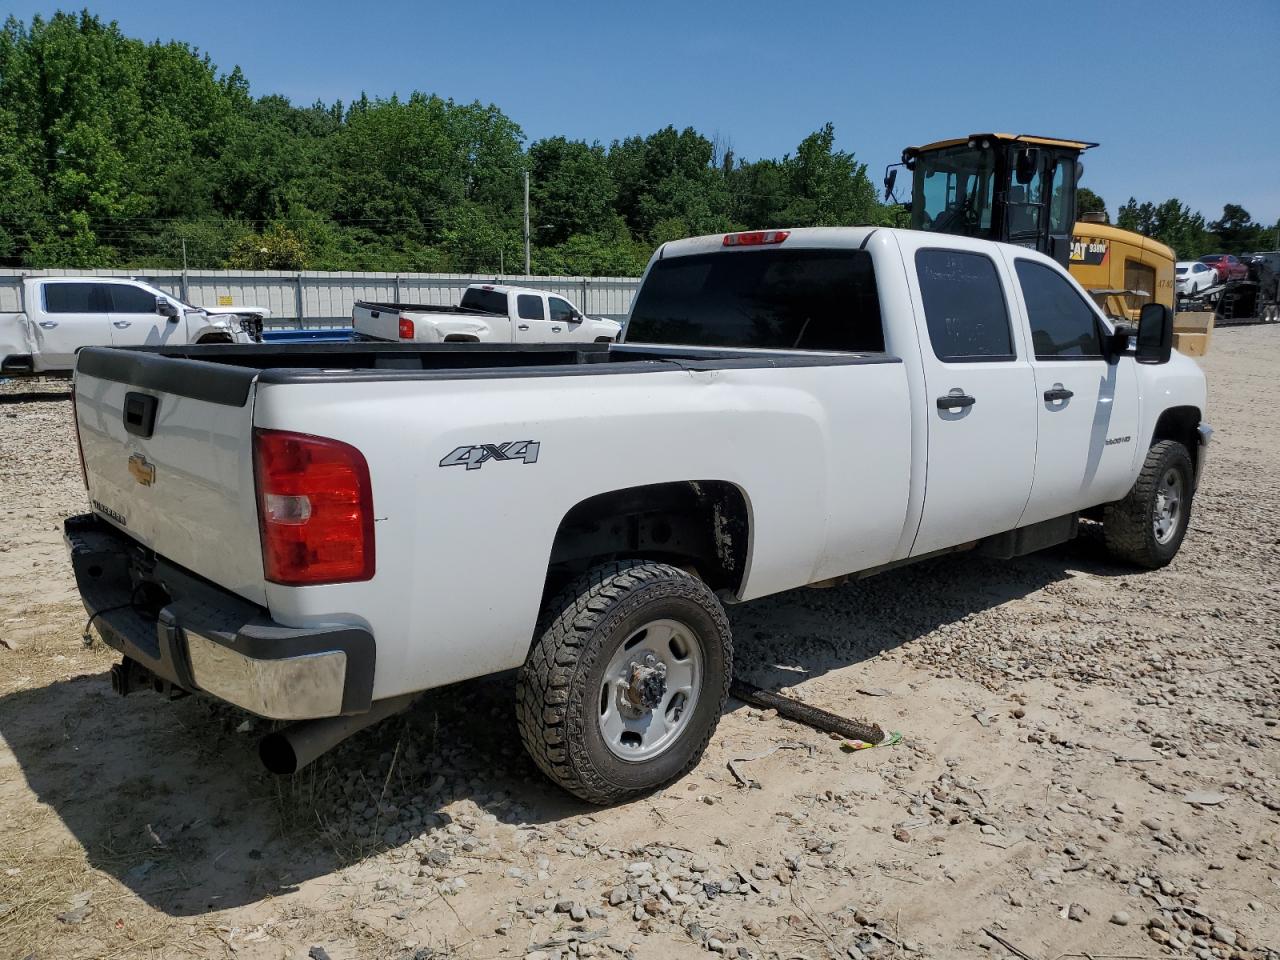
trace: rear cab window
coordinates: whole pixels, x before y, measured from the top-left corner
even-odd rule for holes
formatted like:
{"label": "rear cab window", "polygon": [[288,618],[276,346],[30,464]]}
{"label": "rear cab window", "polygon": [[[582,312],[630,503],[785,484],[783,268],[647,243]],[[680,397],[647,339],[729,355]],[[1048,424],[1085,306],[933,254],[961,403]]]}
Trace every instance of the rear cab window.
{"label": "rear cab window", "polygon": [[867,353],[882,352],[886,349],[872,256],[864,250],[799,248],[707,253],[670,257],[654,263],[639,291],[627,326],[626,342],[738,348],[791,349]]}
{"label": "rear cab window", "polygon": [[471,310],[508,317],[508,303],[506,294],[499,291],[480,289],[468,289],[464,293],[460,302],[460,308],[467,310]]}
{"label": "rear cab window", "polygon": [[1016,359],[1009,313],[1002,284],[994,261],[984,254],[946,249],[923,249],[916,252],[916,266],[930,342],[936,357],[943,362],[1012,361]]}

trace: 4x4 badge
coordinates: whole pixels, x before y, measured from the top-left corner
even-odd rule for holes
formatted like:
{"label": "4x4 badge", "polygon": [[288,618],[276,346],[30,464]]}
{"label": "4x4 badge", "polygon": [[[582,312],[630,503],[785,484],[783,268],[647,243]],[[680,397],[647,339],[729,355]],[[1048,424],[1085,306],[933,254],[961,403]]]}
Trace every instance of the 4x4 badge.
{"label": "4x4 badge", "polygon": [[469,470],[479,469],[482,465],[490,460],[501,461],[520,460],[527,464],[537,463],[540,443],[532,441],[515,441],[498,444],[487,444],[459,446],[443,458],[439,463],[440,467],[463,465]]}

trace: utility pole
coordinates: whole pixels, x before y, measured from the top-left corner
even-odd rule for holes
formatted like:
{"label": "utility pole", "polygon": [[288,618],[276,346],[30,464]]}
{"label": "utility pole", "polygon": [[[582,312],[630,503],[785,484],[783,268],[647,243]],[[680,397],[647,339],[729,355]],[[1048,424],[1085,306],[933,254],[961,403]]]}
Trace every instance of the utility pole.
{"label": "utility pole", "polygon": [[529,173],[525,170],[524,177],[524,236],[525,276],[531,275],[530,219],[529,200]]}
{"label": "utility pole", "polygon": [[186,240],[184,236],[181,240],[182,250],[182,263],[183,261],[181,284],[181,292],[183,300],[189,302],[188,267],[187,260]]}

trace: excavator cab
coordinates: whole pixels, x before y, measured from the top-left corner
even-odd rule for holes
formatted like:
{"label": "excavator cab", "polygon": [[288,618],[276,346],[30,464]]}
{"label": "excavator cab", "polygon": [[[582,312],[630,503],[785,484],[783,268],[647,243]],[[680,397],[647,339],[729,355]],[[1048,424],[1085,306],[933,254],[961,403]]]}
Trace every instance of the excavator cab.
{"label": "excavator cab", "polygon": [[1069,267],[1076,214],[1076,185],[1083,170],[1080,155],[1096,143],[1023,135],[999,134],[975,134],[966,138],[946,140],[903,150],[902,163],[889,166],[885,178],[886,199],[892,199],[899,165],[913,172],[909,226],[914,229],[984,238],[1026,246],[1051,256],[1065,267]]}

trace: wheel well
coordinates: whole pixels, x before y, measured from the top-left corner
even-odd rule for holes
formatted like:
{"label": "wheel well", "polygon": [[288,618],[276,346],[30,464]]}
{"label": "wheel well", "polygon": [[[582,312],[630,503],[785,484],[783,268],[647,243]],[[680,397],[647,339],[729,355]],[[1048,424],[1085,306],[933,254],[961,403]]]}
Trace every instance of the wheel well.
{"label": "wheel well", "polygon": [[213,333],[204,335],[197,340],[197,345],[210,344],[229,344],[233,342],[231,336],[225,333]]}
{"label": "wheel well", "polygon": [[442,341],[447,343],[454,342],[460,342],[479,343],[479,338],[473,335],[465,334],[447,334]]}
{"label": "wheel well", "polygon": [[552,547],[544,597],[559,589],[561,585],[597,564],[617,559],[640,558],[664,561],[696,572],[713,590],[739,591],[744,579],[748,554],[750,517],[745,496],[737,486],[724,481],[684,481],[626,488],[594,496],[574,506],[561,521]]}
{"label": "wheel well", "polygon": [[1151,445],[1163,440],[1171,440],[1181,443],[1187,450],[1198,472],[1200,455],[1198,427],[1201,421],[1201,410],[1191,406],[1181,406],[1167,409],[1161,413],[1154,430]]}

